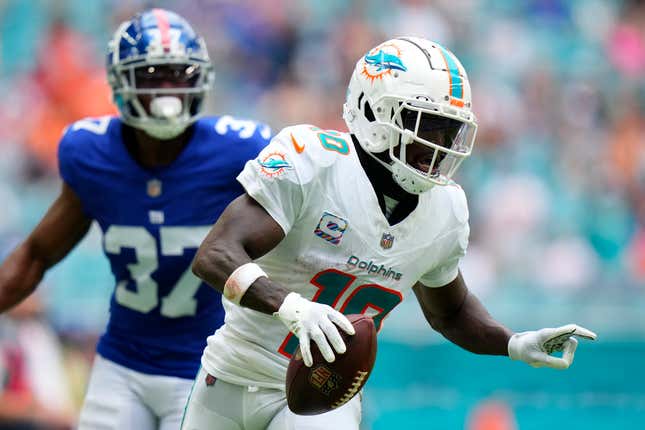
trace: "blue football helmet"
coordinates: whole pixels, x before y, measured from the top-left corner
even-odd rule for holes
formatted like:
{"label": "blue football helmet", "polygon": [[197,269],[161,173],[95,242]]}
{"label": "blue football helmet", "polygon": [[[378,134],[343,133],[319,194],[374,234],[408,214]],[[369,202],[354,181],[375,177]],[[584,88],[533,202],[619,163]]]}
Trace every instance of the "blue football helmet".
{"label": "blue football helmet", "polygon": [[170,139],[179,135],[201,115],[205,95],[212,86],[214,74],[204,40],[198,36],[187,21],[175,13],[162,9],[152,9],[142,12],[119,26],[108,46],[107,63],[108,80],[113,92],[113,97],[124,122],[129,125],[143,130],[152,137],[163,140]]}

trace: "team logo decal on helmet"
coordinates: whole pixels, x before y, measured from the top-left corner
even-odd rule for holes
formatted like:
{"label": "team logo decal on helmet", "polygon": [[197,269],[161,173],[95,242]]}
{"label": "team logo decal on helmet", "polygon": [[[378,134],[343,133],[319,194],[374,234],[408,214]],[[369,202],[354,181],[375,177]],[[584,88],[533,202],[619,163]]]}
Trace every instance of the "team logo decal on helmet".
{"label": "team logo decal on helmet", "polygon": [[286,159],[285,154],[277,151],[268,154],[262,158],[259,158],[256,160],[260,167],[260,171],[266,176],[270,178],[276,177],[293,168],[290,163]]}
{"label": "team logo decal on helmet", "polygon": [[401,59],[401,50],[393,43],[384,43],[368,52],[363,58],[364,62],[362,71],[362,75],[372,82],[377,79],[381,79],[386,75],[390,75],[393,70],[398,71],[407,71],[407,67],[403,63]]}

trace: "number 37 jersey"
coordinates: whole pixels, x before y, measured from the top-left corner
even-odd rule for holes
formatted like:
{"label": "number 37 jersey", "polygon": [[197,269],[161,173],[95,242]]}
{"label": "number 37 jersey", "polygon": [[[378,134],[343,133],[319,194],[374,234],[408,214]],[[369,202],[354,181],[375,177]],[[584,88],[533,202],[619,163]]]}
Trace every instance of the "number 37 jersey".
{"label": "number 37 jersey", "polygon": [[193,135],[178,157],[170,165],[155,169],[143,169],[130,155],[123,141],[121,120],[116,117],[105,117],[78,121],[68,128],[59,145],[59,160],[61,176],[77,195],[87,216],[97,221],[103,232],[103,246],[116,282],[110,306],[110,317],[106,332],[99,341],[96,351],[108,360],[143,373],[192,379],[198,369],[206,337],[223,323],[223,312],[220,294],[204,284],[191,273],[191,263],[197,248],[225,207],[244,190],[235,179],[247,160],[254,158],[270,139],[270,128],[250,121],[237,120],[229,116],[201,118],[193,126]]}
{"label": "number 37 jersey", "polygon": [[[308,124],[285,128],[254,160],[248,161],[238,178],[248,194],[260,204],[282,228],[286,236],[274,249],[256,261],[271,279],[313,301],[328,304],[345,314],[364,313],[373,317],[378,330],[387,315],[400,303],[417,281],[430,288],[443,286],[457,278],[459,259],[465,254],[469,232],[467,203],[462,189],[457,185],[437,186],[420,195],[417,207],[407,218],[395,225],[390,225],[381,210],[374,190],[360,163],[350,136],[343,133],[321,130]],[[298,344],[297,338],[275,317],[236,305],[223,299],[226,315],[225,324],[210,338],[202,359],[202,365],[210,374],[232,383],[283,389],[288,361]]]}

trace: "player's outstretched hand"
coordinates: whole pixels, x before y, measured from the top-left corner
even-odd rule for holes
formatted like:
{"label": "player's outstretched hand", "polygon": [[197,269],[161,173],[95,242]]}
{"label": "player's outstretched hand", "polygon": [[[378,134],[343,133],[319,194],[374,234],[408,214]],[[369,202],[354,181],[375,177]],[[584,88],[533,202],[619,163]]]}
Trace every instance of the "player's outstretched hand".
{"label": "player's outstretched hand", "polygon": [[354,327],[344,315],[327,305],[316,303],[301,297],[298,293],[292,292],[287,295],[279,309],[275,314],[299,339],[301,352],[306,366],[311,367],[313,363],[310,345],[310,341],[314,341],[325,359],[329,362],[336,360],[331,345],[336,352],[341,354],[346,351],[346,347],[336,325],[352,336],[355,332]]}
{"label": "player's outstretched hand", "polygon": [[[556,328],[546,328],[535,331],[529,331],[514,334],[509,340],[508,347],[509,357],[514,360],[522,361],[534,367],[549,367],[557,369],[566,369],[571,365],[578,342],[574,336],[595,341],[597,335],[591,331],[587,329],[574,324],[569,324],[564,326]],[[561,358],[556,357],[549,355],[555,352],[564,352]]]}

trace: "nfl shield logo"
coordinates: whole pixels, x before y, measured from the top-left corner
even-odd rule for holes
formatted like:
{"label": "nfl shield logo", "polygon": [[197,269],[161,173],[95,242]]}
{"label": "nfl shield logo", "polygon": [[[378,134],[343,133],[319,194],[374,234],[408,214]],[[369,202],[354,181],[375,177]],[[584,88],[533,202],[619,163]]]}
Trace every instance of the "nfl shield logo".
{"label": "nfl shield logo", "polygon": [[205,382],[207,386],[212,386],[215,384],[216,380],[217,379],[213,376],[209,374],[208,373],[205,379]]}
{"label": "nfl shield logo", "polygon": [[147,193],[149,197],[157,197],[161,195],[162,191],[162,184],[160,180],[154,179],[152,179],[147,182]]}
{"label": "nfl shield logo", "polygon": [[393,246],[394,236],[388,233],[383,233],[380,243],[380,246],[384,249],[389,249]]}

